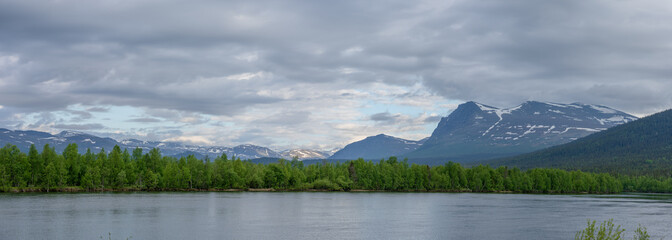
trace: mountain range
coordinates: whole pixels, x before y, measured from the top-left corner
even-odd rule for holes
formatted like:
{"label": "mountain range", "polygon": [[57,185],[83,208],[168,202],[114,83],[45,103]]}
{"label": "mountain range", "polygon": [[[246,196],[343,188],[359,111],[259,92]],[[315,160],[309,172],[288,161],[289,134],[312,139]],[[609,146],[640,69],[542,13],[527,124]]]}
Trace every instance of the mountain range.
{"label": "mountain range", "polygon": [[105,138],[79,132],[65,131],[55,135],[49,133],[36,131],[24,131],[18,130],[14,131],[0,128],[0,143],[16,145],[22,151],[27,152],[32,143],[39,149],[47,143],[58,152],[62,152],[69,143],[76,143],[81,153],[90,148],[93,152],[98,152],[104,149],[108,151],[117,145],[124,149],[129,149],[129,151],[138,147],[147,152],[153,148],[159,148],[163,155],[181,157],[179,156],[193,155],[200,159],[206,156],[213,158],[225,154],[229,157],[234,157],[243,159],[270,158],[284,158],[291,159],[297,155],[299,159],[326,158],[327,154],[322,152],[309,150],[290,150],[279,153],[265,147],[247,144],[231,147],[205,146],[186,145],[182,143],[172,142],[150,141],[143,141],[135,139],[129,139],[120,141],[110,138]]}
{"label": "mountain range", "polygon": [[502,109],[475,102],[467,102],[458,106],[451,114],[441,119],[430,137],[417,141],[398,138],[382,134],[368,137],[362,140],[349,144],[335,153],[305,149],[293,149],[277,152],[265,147],[248,144],[231,147],[209,146],[197,146],[174,142],[144,141],[133,139],[119,141],[78,132],[64,131],[55,135],[43,132],[0,129],[0,143],[17,145],[22,151],[27,151],[32,143],[39,147],[48,144],[60,152],[70,143],[77,143],[81,152],[87,149],[97,152],[102,149],[111,150],[115,144],[127,149],[141,148],[146,152],[153,148],[158,148],[167,156],[180,156],[193,155],[199,158],[209,157],[213,158],[225,154],[243,159],[254,159],[258,158],[273,159],[281,158],[290,159],[296,157],[301,160],[312,159],[348,160],[360,158],[376,160],[393,156],[408,158],[413,162],[432,164],[450,161],[461,162],[472,162],[516,155],[566,143],[615,126],[636,120],[635,116],[604,106],[575,103],[565,104],[529,101],[515,107]]}

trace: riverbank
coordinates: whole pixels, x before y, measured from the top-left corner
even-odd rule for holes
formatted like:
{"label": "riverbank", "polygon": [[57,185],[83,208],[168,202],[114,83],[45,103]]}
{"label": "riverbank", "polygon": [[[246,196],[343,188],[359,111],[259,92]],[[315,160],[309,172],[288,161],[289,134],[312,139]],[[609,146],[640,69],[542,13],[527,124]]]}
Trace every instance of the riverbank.
{"label": "riverbank", "polygon": [[16,188],[0,189],[0,192],[11,193],[46,193],[50,192],[73,193],[83,193],[88,192],[92,193],[99,192],[351,192],[355,193],[360,192],[387,192],[430,193],[500,193],[509,194],[513,193],[528,194],[620,194],[618,193],[596,192],[527,192],[505,191],[473,191],[469,189],[455,190],[384,190],[362,189],[337,190],[327,189],[285,189],[263,188],[233,189],[218,189],[214,188],[208,189],[184,188],[148,189],[128,187],[122,188],[104,188],[86,189],[79,187],[72,187],[52,188],[48,189],[44,188],[29,188]]}

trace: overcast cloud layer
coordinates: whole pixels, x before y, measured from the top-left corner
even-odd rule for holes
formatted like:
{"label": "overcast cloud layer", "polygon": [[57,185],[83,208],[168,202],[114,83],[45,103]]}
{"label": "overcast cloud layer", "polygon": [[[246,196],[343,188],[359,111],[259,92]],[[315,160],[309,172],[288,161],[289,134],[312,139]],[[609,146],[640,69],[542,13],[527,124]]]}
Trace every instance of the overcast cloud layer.
{"label": "overcast cloud layer", "polygon": [[601,104],[641,116],[672,107],[672,2],[659,0],[615,1],[568,0],[564,1],[389,1],[383,2],[343,1],[176,1],[167,0],[99,1],[78,0],[31,1],[0,0],[0,127],[51,131],[80,130],[122,138],[131,137],[222,145],[250,143],[278,148],[303,147],[329,149],[379,132],[416,140],[428,136],[440,117],[446,115],[460,102],[472,100],[499,107],[511,107],[528,100]]}

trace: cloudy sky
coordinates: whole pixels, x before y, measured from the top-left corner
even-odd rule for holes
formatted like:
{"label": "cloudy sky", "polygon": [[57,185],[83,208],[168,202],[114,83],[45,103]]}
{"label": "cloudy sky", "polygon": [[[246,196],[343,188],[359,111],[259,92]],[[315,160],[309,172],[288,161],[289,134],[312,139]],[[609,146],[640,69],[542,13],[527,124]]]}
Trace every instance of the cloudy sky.
{"label": "cloudy sky", "polygon": [[275,1],[75,0],[0,0],[0,127],[55,132],[74,130],[121,138],[180,141],[225,146],[249,143],[280,149],[298,147],[328,149],[380,133],[417,140],[429,135],[441,117],[451,112],[459,103],[471,100],[498,107],[511,107],[527,100],[567,103],[578,102],[604,105],[641,116],[672,107],[672,2],[656,0],[574,0],[552,1],[523,0],[363,1]]}

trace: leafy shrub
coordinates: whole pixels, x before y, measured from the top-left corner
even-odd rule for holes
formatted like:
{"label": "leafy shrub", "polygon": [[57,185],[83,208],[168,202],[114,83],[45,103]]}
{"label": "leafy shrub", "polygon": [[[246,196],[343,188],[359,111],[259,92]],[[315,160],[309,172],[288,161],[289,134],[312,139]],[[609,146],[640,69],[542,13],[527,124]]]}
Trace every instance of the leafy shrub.
{"label": "leafy shrub", "polygon": [[[575,240],[616,240],[623,239],[625,229],[621,229],[621,225],[615,226],[612,219],[610,219],[601,223],[597,229],[595,228],[596,221],[594,220],[591,222],[589,219],[587,222],[587,226],[584,230],[577,232],[575,236]],[[650,236],[647,231],[646,227],[639,226],[635,231],[635,235],[633,239],[638,240],[649,240]]]}
{"label": "leafy shrub", "polygon": [[341,187],[336,184],[332,182],[328,179],[320,179],[315,181],[314,180],[312,188],[314,189],[333,190],[341,190]]}

